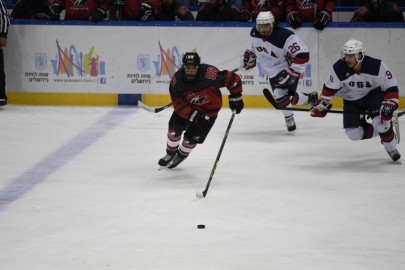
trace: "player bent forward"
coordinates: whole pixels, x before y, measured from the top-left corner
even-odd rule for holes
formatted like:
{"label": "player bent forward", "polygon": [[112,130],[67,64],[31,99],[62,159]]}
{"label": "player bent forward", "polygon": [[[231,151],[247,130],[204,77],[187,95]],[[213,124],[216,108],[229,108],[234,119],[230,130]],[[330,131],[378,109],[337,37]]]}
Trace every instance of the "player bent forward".
{"label": "player bent forward", "polygon": [[[256,18],[256,26],[253,27],[250,33],[252,42],[251,49],[244,52],[244,66],[246,70],[253,69],[256,65],[256,59],[261,65],[264,76],[269,77],[271,86],[276,99],[281,108],[290,107],[296,104],[306,105],[307,103],[314,105],[318,99],[318,92],[313,92],[308,94],[299,92],[297,90],[300,74],[303,73],[309,60],[309,50],[302,40],[290,30],[278,26],[275,22],[273,14],[269,11],[261,11]],[[293,112],[288,110],[282,110],[285,119],[288,132],[294,132],[296,125],[293,116]]]}
{"label": "player bent forward", "polygon": [[[187,52],[182,59],[183,66],[174,75],[170,83],[169,89],[174,109],[174,111],[169,121],[167,140],[166,155],[159,160],[158,164],[163,167],[174,168],[187,158],[191,151],[195,148],[197,144],[202,144],[216,121],[217,115],[222,106],[222,96],[220,88],[225,87],[229,90],[230,94],[229,99],[229,108],[239,114],[244,106],[242,98],[242,85],[241,78],[236,73],[225,70],[219,71],[216,67],[206,64],[201,64],[199,55],[195,52]],[[183,132],[184,132],[183,140],[181,140]]]}
{"label": "player bent forward", "polygon": [[[398,107],[399,95],[397,83],[394,75],[390,70],[385,63],[380,60],[365,55],[365,49],[364,44],[360,41],[352,39],[345,43],[342,49],[342,58],[334,64],[327,79],[324,84],[322,91],[321,102],[311,111],[311,116],[316,117],[324,117],[332,106],[329,102],[336,95],[342,97],[344,102],[343,125],[348,138],[354,141],[366,139],[379,135],[382,143],[393,161],[399,160],[401,156],[396,147],[396,143],[392,120],[394,112]],[[371,124],[366,120],[365,115],[368,115],[372,120]],[[364,112],[364,114],[354,114],[348,112]]]}

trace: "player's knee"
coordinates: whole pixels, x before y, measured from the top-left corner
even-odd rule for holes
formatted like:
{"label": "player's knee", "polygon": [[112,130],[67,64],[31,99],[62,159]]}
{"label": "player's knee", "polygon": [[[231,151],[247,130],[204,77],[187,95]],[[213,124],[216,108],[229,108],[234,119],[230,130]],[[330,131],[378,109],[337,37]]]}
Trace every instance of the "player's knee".
{"label": "player's knee", "polygon": [[362,139],[363,137],[364,132],[362,127],[358,127],[356,128],[349,128],[345,129],[345,132],[348,138],[353,141],[357,141]]}
{"label": "player's knee", "polygon": [[276,100],[280,107],[283,108],[287,107],[290,103],[291,102],[289,97],[288,95],[284,95],[284,96],[277,98]]}

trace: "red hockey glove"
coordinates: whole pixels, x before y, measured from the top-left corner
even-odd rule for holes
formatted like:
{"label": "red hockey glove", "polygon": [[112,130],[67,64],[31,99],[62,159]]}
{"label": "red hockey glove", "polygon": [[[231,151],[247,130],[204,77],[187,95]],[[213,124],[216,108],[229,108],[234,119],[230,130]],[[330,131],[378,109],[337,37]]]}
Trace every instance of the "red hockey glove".
{"label": "red hockey glove", "polygon": [[231,110],[236,112],[236,114],[238,114],[242,111],[244,107],[244,103],[242,98],[242,94],[231,94],[228,99],[229,101],[229,107]]}
{"label": "red hockey glove", "polygon": [[302,21],[300,17],[299,18],[299,13],[297,11],[293,11],[289,13],[288,12],[287,19],[288,22],[292,28],[296,29],[302,26]]}
{"label": "red hockey glove", "polygon": [[325,100],[321,100],[320,103],[311,110],[311,116],[314,117],[321,117],[321,118],[325,117],[328,111],[332,108],[332,104]]}
{"label": "red hockey glove", "polygon": [[243,64],[245,69],[248,70],[254,68],[256,65],[256,54],[253,52],[249,50],[246,50],[243,55]]}
{"label": "red hockey glove", "polygon": [[315,19],[313,23],[314,27],[315,28],[319,30],[323,30],[328,23],[332,21],[332,16],[328,11],[324,10],[320,12],[318,17]]}
{"label": "red hockey glove", "polygon": [[300,74],[296,72],[291,68],[287,68],[283,70],[276,75],[278,83],[276,86],[277,87],[283,87],[281,88],[294,84],[299,78]]}
{"label": "red hockey glove", "polygon": [[392,119],[394,111],[398,108],[398,104],[394,101],[390,100],[385,100],[381,103],[380,114],[381,123],[383,123],[383,121],[389,121]]}

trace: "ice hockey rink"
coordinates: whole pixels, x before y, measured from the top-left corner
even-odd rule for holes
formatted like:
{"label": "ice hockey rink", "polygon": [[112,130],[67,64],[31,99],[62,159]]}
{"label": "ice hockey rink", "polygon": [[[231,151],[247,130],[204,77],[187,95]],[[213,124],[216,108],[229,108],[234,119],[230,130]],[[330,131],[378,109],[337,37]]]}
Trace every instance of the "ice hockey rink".
{"label": "ice hockey rink", "polygon": [[[165,154],[167,123],[172,112],[171,108],[156,114],[134,107],[67,107],[7,106],[0,114],[0,265],[3,270],[86,270],[183,269],[350,270],[405,270],[405,165],[392,162],[377,138],[354,143],[346,137],[342,128],[342,114],[328,114],[325,119],[311,118],[307,112],[296,112],[297,131],[294,137],[287,133],[281,112],[269,109],[246,109],[235,118],[206,198],[197,200],[196,191],[204,191],[231,115],[229,108],[223,108],[215,125],[204,144],[196,147],[188,159],[173,170],[158,170],[157,160]],[[397,148],[403,156],[405,150],[403,141]],[[405,139],[404,120],[400,118],[401,130]],[[204,224],[206,229],[197,229],[198,224]]]}

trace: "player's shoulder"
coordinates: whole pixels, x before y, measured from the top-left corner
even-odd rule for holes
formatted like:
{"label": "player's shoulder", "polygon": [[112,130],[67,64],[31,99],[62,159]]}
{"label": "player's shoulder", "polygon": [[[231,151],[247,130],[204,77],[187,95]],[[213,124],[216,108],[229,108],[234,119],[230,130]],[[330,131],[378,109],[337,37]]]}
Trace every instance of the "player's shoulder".
{"label": "player's shoulder", "polygon": [[215,66],[208,64],[202,63],[204,64],[200,64],[200,67],[199,67],[202,72],[204,72],[210,70],[212,71],[213,70],[219,71],[219,69]]}
{"label": "player's shoulder", "polygon": [[382,60],[371,57],[366,55],[364,58],[364,60],[362,62],[362,72],[368,74],[376,76],[379,74],[380,69],[382,61]]}
{"label": "player's shoulder", "polygon": [[354,74],[354,71],[348,68],[348,67],[346,63],[343,59],[340,59],[334,63],[333,68],[334,71],[339,80],[342,81],[353,74]]}
{"label": "player's shoulder", "polygon": [[253,27],[252,28],[250,32],[250,36],[256,38],[261,38],[260,32],[257,30],[255,26]]}
{"label": "player's shoulder", "polygon": [[296,36],[295,33],[288,29],[281,27],[276,27],[270,37],[269,40],[273,45],[279,48],[283,48],[288,39],[292,36]]}

